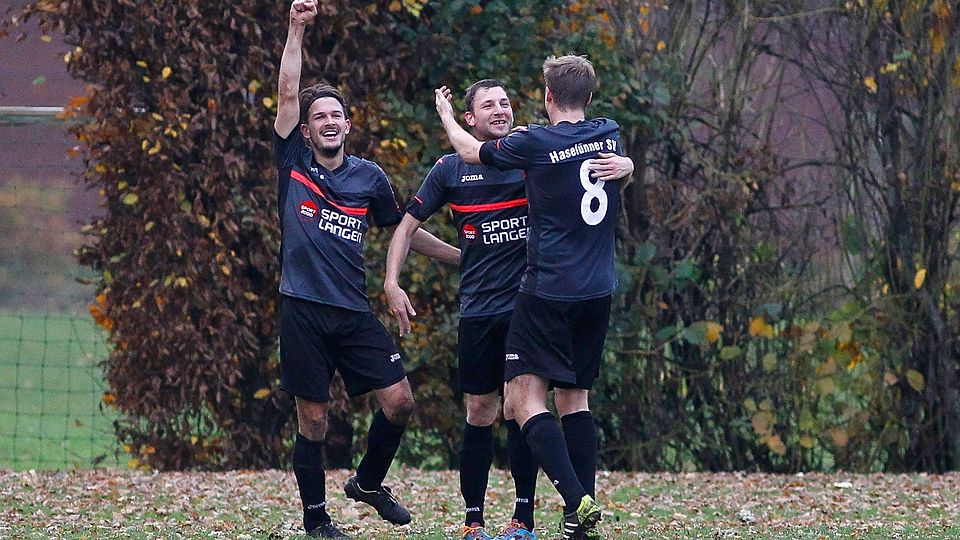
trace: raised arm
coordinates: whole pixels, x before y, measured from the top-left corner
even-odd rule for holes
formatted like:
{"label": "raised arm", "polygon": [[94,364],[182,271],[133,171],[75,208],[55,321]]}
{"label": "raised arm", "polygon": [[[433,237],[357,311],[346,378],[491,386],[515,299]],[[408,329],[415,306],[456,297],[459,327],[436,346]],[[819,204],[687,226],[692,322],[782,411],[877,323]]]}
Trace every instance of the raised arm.
{"label": "raised arm", "polygon": [[316,0],[294,0],[291,5],[289,16],[289,25],[287,38],[281,60],[278,85],[278,110],[274,126],[278,135],[285,138],[299,125],[300,114],[298,96],[302,62],[302,50],[303,38],[306,25],[317,16],[318,9]]}
{"label": "raised arm", "polygon": [[437,111],[451,144],[464,161],[471,164],[480,164],[479,154],[482,143],[461,127],[455,117],[451,101],[451,90],[444,86],[435,90],[435,101]]}

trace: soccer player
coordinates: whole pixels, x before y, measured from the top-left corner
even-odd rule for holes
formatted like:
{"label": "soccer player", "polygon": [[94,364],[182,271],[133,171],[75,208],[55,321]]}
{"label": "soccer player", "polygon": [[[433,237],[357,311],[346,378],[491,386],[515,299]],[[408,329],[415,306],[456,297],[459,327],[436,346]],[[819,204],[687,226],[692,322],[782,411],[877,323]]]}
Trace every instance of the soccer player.
{"label": "soccer player", "polygon": [[[588,392],[598,374],[615,281],[614,262],[615,225],[620,196],[617,184],[608,184],[609,174],[591,172],[591,163],[603,152],[621,153],[618,124],[604,117],[586,121],[586,109],[597,81],[592,64],[582,56],[549,57],[544,63],[545,105],[551,126],[534,126],[496,140],[479,141],[457,125],[447,87],[436,90],[436,107],[451,143],[465,162],[486,164],[501,170],[521,169],[525,172],[530,224],[527,261],[507,338],[504,373],[505,385],[504,416],[515,418],[537,461],[564,500],[563,539],[600,538],[596,526],[603,513],[595,500],[597,433],[588,405]],[[546,393],[552,385],[563,429],[546,409]]]}
{"label": "soccer player", "polygon": [[[399,352],[382,324],[372,315],[366,291],[363,242],[372,220],[377,226],[393,229],[402,218],[386,174],[375,163],[344,154],[344,141],[351,128],[347,105],[340,91],[323,83],[299,90],[302,59],[302,42],[306,25],[317,16],[317,0],[293,0],[290,10],[288,34],[280,65],[275,141],[282,240],[279,310],[280,329],[281,386],[296,398],[298,428],[292,459],[303,507],[303,525],[310,537],[347,538],[327,514],[322,450],[326,431],[330,382],[338,370],[351,397],[374,391],[380,406],[369,429],[367,448],[355,474],[345,484],[346,497],[372,505],[382,518],[396,524],[409,523],[411,515],[382,483],[397,450],[414,404]],[[459,251],[422,231],[413,240],[413,250],[452,263],[459,261]]]}

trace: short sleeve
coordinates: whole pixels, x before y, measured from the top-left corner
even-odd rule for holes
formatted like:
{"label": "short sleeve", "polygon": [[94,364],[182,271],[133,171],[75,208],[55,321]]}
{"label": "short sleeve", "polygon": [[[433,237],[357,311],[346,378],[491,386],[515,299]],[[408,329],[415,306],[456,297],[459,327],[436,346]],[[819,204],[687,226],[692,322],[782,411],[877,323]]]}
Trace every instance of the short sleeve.
{"label": "short sleeve", "polygon": [[286,139],[282,138],[274,129],[274,143],[275,165],[278,170],[288,169],[292,167],[299,155],[305,148],[305,143],[299,129],[294,129]]}
{"label": "short sleeve", "polygon": [[385,173],[378,167],[378,173],[372,200],[370,206],[371,216],[375,224],[379,227],[389,227],[398,224],[401,220],[401,215],[393,189]]}
{"label": "short sleeve", "polygon": [[425,221],[440,209],[447,202],[444,180],[450,168],[448,164],[453,158],[440,158],[427,175],[413,200],[408,204],[406,211],[419,221]]}
{"label": "short sleeve", "polygon": [[503,138],[485,142],[480,149],[480,159],[482,163],[501,170],[524,169],[528,167],[530,163],[529,149],[530,145],[530,131],[517,131]]}

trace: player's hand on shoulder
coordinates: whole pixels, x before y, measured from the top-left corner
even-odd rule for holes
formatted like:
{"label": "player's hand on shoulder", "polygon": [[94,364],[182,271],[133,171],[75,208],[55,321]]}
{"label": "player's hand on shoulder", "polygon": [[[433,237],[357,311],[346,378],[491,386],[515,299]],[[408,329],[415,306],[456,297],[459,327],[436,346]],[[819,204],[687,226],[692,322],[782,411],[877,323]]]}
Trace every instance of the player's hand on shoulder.
{"label": "player's hand on shoulder", "polygon": [[595,179],[606,181],[622,179],[631,175],[634,170],[634,164],[631,158],[611,153],[600,152],[597,157],[591,160],[589,168],[593,173]]}
{"label": "player's hand on shoulder", "polygon": [[290,11],[290,16],[291,22],[295,22],[301,24],[306,24],[315,18],[318,12],[317,0],[293,0]]}

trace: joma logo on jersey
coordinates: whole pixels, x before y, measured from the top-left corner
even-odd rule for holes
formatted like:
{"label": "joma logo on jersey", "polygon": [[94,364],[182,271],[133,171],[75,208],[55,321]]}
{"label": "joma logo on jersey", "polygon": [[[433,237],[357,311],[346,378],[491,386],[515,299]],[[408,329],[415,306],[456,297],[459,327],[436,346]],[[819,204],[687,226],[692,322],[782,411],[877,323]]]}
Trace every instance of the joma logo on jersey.
{"label": "joma logo on jersey", "polygon": [[308,218],[312,218],[316,217],[318,210],[318,206],[313,202],[308,200],[300,203],[300,207],[299,208],[300,214]]}
{"label": "joma logo on jersey", "polygon": [[505,356],[505,360],[508,361],[514,360],[513,361],[519,360],[519,355],[515,353],[507,353]]}
{"label": "joma logo on jersey", "polygon": [[476,227],[470,224],[465,224],[462,229],[463,233],[465,239],[471,241],[475,240],[477,236],[477,231]]}
{"label": "joma logo on jersey", "polygon": [[391,363],[393,363],[401,359],[401,355],[398,353],[393,353],[389,358]]}
{"label": "joma logo on jersey", "polygon": [[480,181],[484,179],[483,175],[478,173],[479,174],[462,175],[460,181],[462,183],[466,183],[471,182]]}

